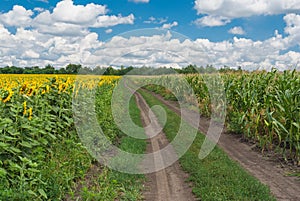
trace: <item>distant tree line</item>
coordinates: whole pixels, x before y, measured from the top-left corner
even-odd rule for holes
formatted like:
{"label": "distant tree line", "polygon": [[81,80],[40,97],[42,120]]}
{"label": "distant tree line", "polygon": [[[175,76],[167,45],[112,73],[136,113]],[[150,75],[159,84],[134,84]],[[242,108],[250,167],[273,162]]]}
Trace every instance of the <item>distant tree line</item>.
{"label": "distant tree line", "polygon": [[56,69],[52,66],[51,65],[47,65],[43,68],[37,67],[39,66],[28,67],[22,68],[14,66],[8,66],[1,68],[0,69],[0,73],[3,74],[77,74],[82,67],[80,64],[69,64],[64,68]]}
{"label": "distant tree line", "polygon": [[107,75],[119,75],[121,76],[126,74],[139,75],[150,75],[173,74],[177,73],[182,74],[205,73],[225,72],[229,72],[242,71],[241,67],[238,67],[238,69],[233,69],[227,66],[217,69],[211,65],[207,65],[206,67],[201,66],[199,67],[195,65],[189,65],[183,68],[172,68],[162,67],[158,68],[148,67],[142,66],[144,67],[133,67],[131,66],[127,67],[121,66],[120,68],[106,67],[97,67],[93,68],[83,67],[79,64],[69,64],[64,68],[56,69],[50,65],[46,65],[43,69],[37,66],[29,67],[22,68],[14,66],[7,66],[0,69],[0,74],[84,74]]}

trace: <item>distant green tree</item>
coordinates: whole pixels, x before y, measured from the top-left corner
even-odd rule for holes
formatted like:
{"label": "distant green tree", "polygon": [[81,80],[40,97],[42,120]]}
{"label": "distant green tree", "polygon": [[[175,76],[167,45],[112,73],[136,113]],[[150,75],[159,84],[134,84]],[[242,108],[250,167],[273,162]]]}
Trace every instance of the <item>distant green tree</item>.
{"label": "distant green tree", "polygon": [[187,67],[183,68],[182,72],[185,74],[193,74],[198,73],[197,68],[197,66],[195,65],[190,65],[192,64],[188,65]]}
{"label": "distant green tree", "polygon": [[61,68],[58,70],[56,70],[56,74],[67,74],[67,72],[65,68]]}
{"label": "distant green tree", "polygon": [[69,74],[77,74],[82,67],[80,64],[68,64],[66,67],[66,72]]}
{"label": "distant green tree", "polygon": [[48,64],[48,66],[47,64],[43,70],[42,68],[43,73],[46,74],[54,74],[55,73],[55,69],[52,65]]}
{"label": "distant green tree", "polygon": [[3,74],[23,74],[24,69],[23,68],[19,68],[14,66],[8,67],[10,66],[7,66],[3,68],[0,68],[0,73]]}
{"label": "distant green tree", "polygon": [[118,75],[118,70],[117,70],[110,66],[110,67],[107,68],[103,74],[104,75]]}

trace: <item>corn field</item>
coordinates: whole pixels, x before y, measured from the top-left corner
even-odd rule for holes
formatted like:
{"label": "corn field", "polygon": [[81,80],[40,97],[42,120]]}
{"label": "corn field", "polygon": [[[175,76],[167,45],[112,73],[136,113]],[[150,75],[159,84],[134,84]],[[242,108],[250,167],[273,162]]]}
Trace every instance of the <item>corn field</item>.
{"label": "corn field", "polygon": [[280,73],[274,71],[267,73],[258,73],[235,75],[224,75],[226,96],[228,102],[227,119],[228,128],[235,132],[241,133],[247,137],[256,140],[259,144],[263,151],[277,149],[282,153],[285,159],[290,158],[299,163],[300,159],[300,75],[295,71],[291,72],[287,71]]}
{"label": "corn field", "polygon": [[[256,142],[263,152],[267,150],[275,150],[281,153],[285,160],[291,160],[295,163],[300,164],[300,74],[295,71],[290,71],[278,72],[274,70],[270,72],[235,73],[227,74],[220,74],[186,75],[185,78],[192,88],[197,98],[197,106],[202,116],[210,117],[214,113],[224,111],[219,111],[220,105],[226,104],[226,123],[227,129],[234,133],[241,134],[245,137]],[[146,88],[162,95],[169,100],[176,100],[175,93],[177,98],[189,102],[191,92],[184,90],[181,86],[180,79],[175,79],[179,76],[165,76],[158,78],[150,78],[144,83],[152,83]],[[220,88],[222,88],[226,97],[226,103],[222,102],[222,94]],[[210,91],[209,89],[214,88],[214,84],[220,90]],[[212,103],[212,99],[219,100]],[[190,102],[191,106],[196,104]],[[162,85],[168,88],[159,87]]]}

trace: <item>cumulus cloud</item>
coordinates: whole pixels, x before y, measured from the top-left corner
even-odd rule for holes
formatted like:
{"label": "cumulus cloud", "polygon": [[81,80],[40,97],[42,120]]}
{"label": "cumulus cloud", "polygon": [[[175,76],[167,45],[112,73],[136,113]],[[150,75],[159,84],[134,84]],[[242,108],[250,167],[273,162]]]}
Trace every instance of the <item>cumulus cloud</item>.
{"label": "cumulus cloud", "polygon": [[233,19],[234,18],[247,17],[255,15],[267,15],[282,14],[300,11],[300,1],[292,0],[271,0],[273,1],[267,0],[250,0],[246,1],[234,0],[212,0],[208,1],[200,0],[195,0],[195,8],[198,14],[206,14],[210,15],[221,16]]}
{"label": "cumulus cloud", "polygon": [[39,58],[40,55],[34,51],[32,50],[28,50],[26,51],[22,54],[21,58],[24,58],[27,59],[25,58],[30,59],[35,59]]}
{"label": "cumulus cloud", "polygon": [[32,20],[31,15],[32,17],[33,13],[31,10],[27,10],[23,7],[21,6],[15,5],[12,10],[6,13],[2,14],[0,14],[0,23],[1,23],[7,26],[20,26],[24,27],[29,26]]}
{"label": "cumulus cloud", "polygon": [[286,14],[288,15],[284,16],[284,21],[285,21],[287,26],[285,28],[285,33],[289,34],[290,36],[291,43],[294,43],[300,45],[300,15],[294,14]]}
{"label": "cumulus cloud", "polygon": [[210,27],[217,26],[222,26],[226,24],[230,23],[230,20],[227,18],[219,16],[206,16],[201,18],[200,18],[194,21],[193,23],[197,25],[197,26],[201,26],[206,27],[206,26]]}
{"label": "cumulus cloud", "polygon": [[14,6],[12,10],[6,13],[0,14],[0,23],[7,27],[11,26],[18,27],[33,28],[37,30],[42,33],[54,35],[59,36],[67,35],[68,36],[85,35],[89,33],[88,29],[93,28],[108,27],[115,26],[121,24],[134,24],[134,15],[132,14],[123,17],[122,15],[107,15],[108,10],[105,5],[100,5],[92,3],[84,5],[75,5],[73,0],[63,0],[58,2],[52,11],[46,10],[39,8],[34,8],[34,11],[38,12],[37,16],[33,16],[33,11],[27,10],[23,7],[18,5]]}
{"label": "cumulus cloud", "polygon": [[[55,61],[57,65],[63,66],[70,62],[77,62],[92,66],[99,65],[108,65],[112,64],[116,66],[124,65],[143,66],[141,65],[152,66],[169,66],[178,67],[187,65],[189,63],[200,65],[212,64],[216,66],[221,66],[225,65],[232,66],[241,66],[245,68],[269,68],[272,66],[276,66],[282,69],[298,64],[299,53],[289,51],[281,56],[280,50],[285,50],[288,44],[288,40],[280,35],[275,35],[270,39],[263,41],[253,41],[249,39],[234,37],[232,41],[212,42],[207,39],[203,39],[191,40],[187,39],[183,41],[177,39],[173,39],[169,31],[169,33],[145,37],[146,36],[125,38],[121,36],[114,37],[109,41],[105,43],[97,40],[97,35],[91,33],[87,37],[74,39],[57,37],[47,44],[49,49],[40,47],[46,54],[40,56],[51,60],[50,55],[57,56]],[[28,40],[28,49],[30,44]],[[82,41],[79,43],[75,41]]]}
{"label": "cumulus cloud", "polygon": [[96,21],[93,25],[92,27],[98,28],[103,27],[107,27],[114,26],[120,24],[133,24],[134,22],[134,16],[135,15],[131,14],[126,17],[122,17],[121,15],[115,16],[109,16],[105,15],[103,16],[99,16]]}
{"label": "cumulus cloud", "polygon": [[233,19],[237,18],[248,17],[256,15],[267,15],[286,14],[296,12],[300,12],[300,1],[292,0],[271,0],[273,1],[267,0],[250,0],[246,1],[234,0],[212,0],[208,1],[202,0],[195,0],[195,5],[194,7],[197,11],[197,15],[207,15],[197,20],[200,25],[213,26],[220,26],[224,25],[228,23]]}
{"label": "cumulus cloud", "polygon": [[235,35],[244,35],[245,33],[245,32],[242,27],[236,26],[238,27],[235,27],[231,28],[228,32]]}
{"label": "cumulus cloud", "polygon": [[106,6],[94,4],[95,3],[91,3],[84,6],[82,5],[74,5],[73,0],[64,0],[62,1],[57,3],[56,7],[53,10],[53,14],[52,12],[51,17],[54,21],[75,24],[93,24],[97,16],[106,14],[107,12]]}
{"label": "cumulus cloud", "polygon": [[172,23],[163,24],[161,28],[164,29],[171,29],[173,27],[178,26],[178,22],[176,21],[175,21]]}
{"label": "cumulus cloud", "polygon": [[[111,65],[116,66],[124,65],[143,66],[165,66],[180,67],[185,66],[191,63],[198,65],[212,64],[218,67],[225,65],[232,66],[241,66],[247,69],[252,69],[261,68],[268,69],[275,66],[281,69],[285,69],[291,66],[297,66],[300,58],[300,53],[292,51],[287,51],[291,44],[291,36],[284,37],[276,31],[273,37],[263,41],[254,41],[249,39],[234,37],[231,41],[212,42],[207,39],[203,39],[189,40],[191,39],[180,40],[173,37],[172,32],[166,30],[165,32],[150,36],[133,36],[129,37],[115,36],[110,41],[104,42],[100,41],[96,33],[88,33],[84,36],[54,36],[48,35],[40,33],[36,30],[26,30],[22,28],[17,29],[15,34],[10,33],[3,25],[0,25],[0,32],[1,36],[0,41],[1,61],[2,65],[14,65],[19,66],[38,65],[43,66],[49,63],[58,66],[65,66],[69,63],[81,63],[88,66],[94,66],[98,65],[105,66]],[[281,54],[282,50],[287,53]]]}
{"label": "cumulus cloud", "polygon": [[250,39],[240,38],[234,37],[232,41],[212,42],[207,39],[199,39],[193,40],[187,39],[182,41],[172,37],[172,33],[168,32],[164,34],[145,37],[134,37],[126,38],[119,36],[114,37],[111,41],[105,43],[86,60],[90,62],[102,64],[111,64],[115,66],[126,65],[140,66],[144,65],[149,66],[171,66],[175,67],[184,66],[190,63],[201,65],[212,64],[216,66],[221,66],[225,65],[232,66],[241,66],[247,69],[251,68],[254,69],[259,68],[270,69],[273,65],[283,69],[287,68],[293,65],[298,65],[297,61],[299,54],[291,52],[281,55],[281,50],[286,50],[288,43],[287,39],[278,34],[267,40],[263,41],[254,41]]}

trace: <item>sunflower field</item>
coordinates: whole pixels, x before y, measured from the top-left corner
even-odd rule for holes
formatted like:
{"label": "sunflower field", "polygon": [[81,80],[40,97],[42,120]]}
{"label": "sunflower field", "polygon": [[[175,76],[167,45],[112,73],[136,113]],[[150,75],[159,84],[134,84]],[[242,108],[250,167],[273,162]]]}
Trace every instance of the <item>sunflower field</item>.
{"label": "sunflower field", "polygon": [[59,200],[64,199],[65,193],[70,191],[76,180],[83,178],[86,172],[91,167],[92,159],[80,141],[75,129],[72,111],[72,99],[77,93],[74,82],[76,81],[78,87],[88,90],[105,86],[105,91],[112,91],[115,84],[120,77],[60,75],[0,75],[0,189],[0,200],[27,200],[31,199],[38,200]]}

